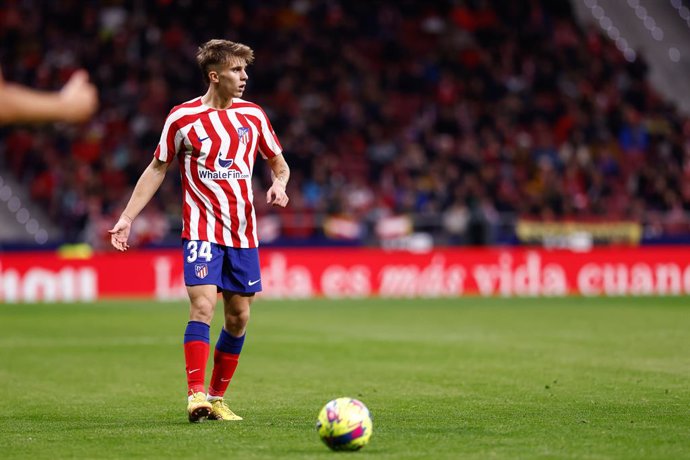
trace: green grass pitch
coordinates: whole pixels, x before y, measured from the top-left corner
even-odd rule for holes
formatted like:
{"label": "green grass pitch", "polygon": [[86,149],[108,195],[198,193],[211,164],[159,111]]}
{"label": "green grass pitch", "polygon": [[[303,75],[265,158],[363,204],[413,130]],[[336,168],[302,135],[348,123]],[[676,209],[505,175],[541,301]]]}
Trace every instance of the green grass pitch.
{"label": "green grass pitch", "polygon": [[[222,458],[255,459],[263,458],[328,459],[352,455],[357,458],[412,459],[690,459],[690,298],[574,298],[556,299],[316,300],[302,301],[256,301],[244,351],[229,391],[230,407],[246,419],[241,422],[187,423],[182,338],[187,316],[187,304],[133,301],[43,305],[0,305],[0,458]],[[368,405],[374,417],[374,433],[369,445],[357,453],[332,453],[319,441],[314,427],[321,405],[338,396],[358,397]],[[212,325],[212,346],[220,327],[220,314]]]}

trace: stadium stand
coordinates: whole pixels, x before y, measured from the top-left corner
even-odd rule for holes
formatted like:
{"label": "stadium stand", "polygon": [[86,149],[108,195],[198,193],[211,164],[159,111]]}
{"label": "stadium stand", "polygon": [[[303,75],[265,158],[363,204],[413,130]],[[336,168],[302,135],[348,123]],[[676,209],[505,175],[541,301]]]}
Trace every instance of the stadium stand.
{"label": "stadium stand", "polygon": [[[578,26],[568,3],[551,1],[507,2],[496,0],[418,2],[406,0],[368,2],[328,1],[205,2],[133,1],[86,3],[63,0],[52,2],[7,2],[0,12],[0,60],[5,78],[45,88],[59,87],[74,68],[88,68],[101,93],[101,109],[91,122],[77,127],[13,127],[0,130],[1,168],[23,185],[59,228],[62,242],[85,241],[104,248],[108,229],[116,219],[133,184],[150,160],[166,115],[172,106],[205,91],[193,58],[197,45],[210,38],[222,37],[247,43],[257,52],[246,97],[265,106],[282,143],[293,173],[289,188],[291,207],[273,212],[256,200],[263,242],[351,242],[368,244],[417,232],[428,235],[435,244],[484,244],[516,241],[515,226],[519,219],[543,221],[632,221],[644,224],[644,237],[669,237],[690,235],[690,160],[690,121],[650,85],[643,55],[629,59],[599,28]],[[178,241],[180,205],[179,179],[172,173],[137,223],[134,244],[164,244]],[[268,169],[256,178],[255,195],[260,196],[268,182]]]}

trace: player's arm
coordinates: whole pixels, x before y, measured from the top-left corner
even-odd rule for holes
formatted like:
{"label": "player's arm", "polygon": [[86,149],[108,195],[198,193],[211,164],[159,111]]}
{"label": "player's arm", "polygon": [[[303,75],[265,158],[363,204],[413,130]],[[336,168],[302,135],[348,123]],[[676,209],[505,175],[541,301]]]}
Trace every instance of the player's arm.
{"label": "player's arm", "polygon": [[98,105],[97,89],[88,80],[88,75],[84,70],[75,72],[61,90],[53,92],[35,90],[19,84],[4,82],[0,74],[0,124],[32,122],[63,121],[77,122],[86,120],[94,113]]}
{"label": "player's arm", "polygon": [[280,154],[270,158],[267,160],[271,169],[271,175],[273,182],[267,193],[267,203],[277,206],[285,207],[289,200],[286,191],[287,184],[290,176],[290,169],[282,154]]}
{"label": "player's arm", "polygon": [[111,243],[117,250],[124,251],[129,247],[127,241],[130,231],[132,222],[154,195],[162,183],[170,163],[165,162],[154,158],[147,168],[144,171],[137,182],[127,205],[116,225],[109,232],[111,235]]}

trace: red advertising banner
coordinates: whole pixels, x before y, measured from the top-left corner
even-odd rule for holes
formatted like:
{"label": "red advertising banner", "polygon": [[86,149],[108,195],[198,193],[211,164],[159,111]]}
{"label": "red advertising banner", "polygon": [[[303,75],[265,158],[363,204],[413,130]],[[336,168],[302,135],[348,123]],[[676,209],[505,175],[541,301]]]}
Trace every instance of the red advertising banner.
{"label": "red advertising banner", "polygon": [[[675,295],[690,294],[690,247],[606,247],[584,252],[522,248],[465,249],[461,248],[438,249],[427,253],[370,249],[260,249],[264,298],[353,297],[450,297],[466,295],[495,296],[564,296]],[[181,251],[176,250],[141,251],[99,253],[84,259],[65,259],[52,252],[0,253],[0,299],[4,302],[44,301],[88,301],[100,299],[134,297],[168,300],[185,299]]]}

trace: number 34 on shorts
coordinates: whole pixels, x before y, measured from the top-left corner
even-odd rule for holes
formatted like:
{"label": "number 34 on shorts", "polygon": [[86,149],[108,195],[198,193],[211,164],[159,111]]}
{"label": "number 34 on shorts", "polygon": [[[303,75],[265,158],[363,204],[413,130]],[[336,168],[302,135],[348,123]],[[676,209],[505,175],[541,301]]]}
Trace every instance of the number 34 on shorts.
{"label": "number 34 on shorts", "polygon": [[189,286],[198,285],[216,285],[218,290],[243,293],[253,293],[261,291],[261,279],[258,254],[258,248],[233,248],[206,241],[194,240],[183,240],[184,274],[185,284]]}

